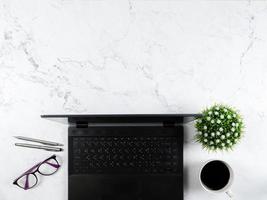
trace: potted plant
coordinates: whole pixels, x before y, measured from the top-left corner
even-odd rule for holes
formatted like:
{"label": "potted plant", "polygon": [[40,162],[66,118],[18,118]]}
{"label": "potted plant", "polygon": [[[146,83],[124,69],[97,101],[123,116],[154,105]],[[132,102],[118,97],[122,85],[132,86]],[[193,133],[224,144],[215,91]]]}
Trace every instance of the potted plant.
{"label": "potted plant", "polygon": [[202,116],[197,119],[195,126],[197,130],[196,141],[200,143],[206,149],[214,151],[221,150],[228,150],[233,148],[235,144],[237,144],[242,136],[243,136],[243,132],[244,126],[242,118],[239,113],[235,109],[225,105],[217,104],[206,109],[202,112]]}

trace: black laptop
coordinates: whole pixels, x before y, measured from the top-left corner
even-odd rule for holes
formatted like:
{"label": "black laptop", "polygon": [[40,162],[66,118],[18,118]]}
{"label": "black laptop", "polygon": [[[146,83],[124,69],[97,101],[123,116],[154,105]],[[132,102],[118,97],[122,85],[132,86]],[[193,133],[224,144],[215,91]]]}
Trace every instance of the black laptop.
{"label": "black laptop", "polygon": [[66,118],[69,125],[68,134],[68,169],[69,173],[68,182],[68,200],[183,200],[183,124],[192,120],[199,115],[195,114],[141,114],[139,115],[47,115],[41,116],[46,118],[61,119]]}

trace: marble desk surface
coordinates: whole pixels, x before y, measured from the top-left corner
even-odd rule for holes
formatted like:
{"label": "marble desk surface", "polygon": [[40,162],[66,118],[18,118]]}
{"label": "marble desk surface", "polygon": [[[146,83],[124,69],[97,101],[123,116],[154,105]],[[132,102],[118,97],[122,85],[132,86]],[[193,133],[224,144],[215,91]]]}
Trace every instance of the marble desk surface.
{"label": "marble desk surface", "polygon": [[240,144],[231,152],[223,153],[210,153],[205,151],[193,140],[194,130],[193,125],[188,125],[189,131],[184,145],[185,181],[184,200],[227,200],[226,194],[213,194],[205,192],[200,186],[197,177],[199,167],[202,162],[212,158],[218,158],[226,161],[234,168],[235,176],[232,188],[237,200],[267,200],[267,194],[267,35],[267,1],[190,1],[168,0],[55,0],[0,0],[0,148],[1,152],[0,161],[0,200],[7,200],[67,200],[67,151],[58,154],[63,162],[63,167],[59,172],[51,177],[41,177],[40,184],[35,189],[24,191],[12,185],[13,179],[33,164],[50,155],[45,151],[25,149],[13,146],[16,140],[11,136],[21,135],[61,142],[67,144],[67,126],[39,118],[40,114],[95,113],[196,113],[215,102],[228,104],[239,109],[243,116],[246,124],[245,135]]}

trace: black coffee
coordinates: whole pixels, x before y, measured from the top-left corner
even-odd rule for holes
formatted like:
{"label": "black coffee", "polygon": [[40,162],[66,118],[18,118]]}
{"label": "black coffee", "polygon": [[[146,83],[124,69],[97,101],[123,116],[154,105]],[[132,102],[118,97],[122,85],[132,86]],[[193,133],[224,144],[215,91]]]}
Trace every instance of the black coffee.
{"label": "black coffee", "polygon": [[201,172],[200,177],[203,184],[208,188],[212,190],[219,190],[225,187],[229,181],[230,177],[230,173],[228,168],[223,162],[216,160],[208,163],[204,166]]}

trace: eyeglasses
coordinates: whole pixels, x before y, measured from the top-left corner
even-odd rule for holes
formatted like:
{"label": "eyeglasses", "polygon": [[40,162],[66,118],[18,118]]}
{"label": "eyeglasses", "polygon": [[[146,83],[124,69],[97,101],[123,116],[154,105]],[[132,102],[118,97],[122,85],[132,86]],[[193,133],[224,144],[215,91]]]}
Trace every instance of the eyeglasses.
{"label": "eyeglasses", "polygon": [[32,188],[37,185],[38,179],[36,175],[37,172],[42,175],[47,176],[49,176],[57,172],[60,167],[60,166],[56,158],[56,155],[54,155],[50,157],[39,163],[35,165],[31,168],[25,172],[14,181],[13,184],[14,184],[25,190],[27,190]]}

